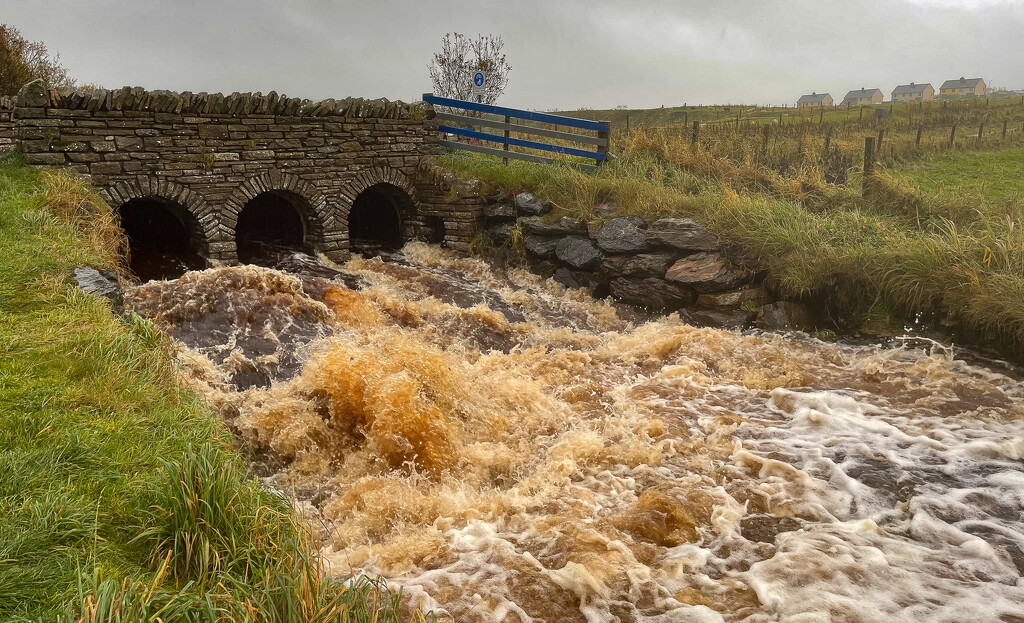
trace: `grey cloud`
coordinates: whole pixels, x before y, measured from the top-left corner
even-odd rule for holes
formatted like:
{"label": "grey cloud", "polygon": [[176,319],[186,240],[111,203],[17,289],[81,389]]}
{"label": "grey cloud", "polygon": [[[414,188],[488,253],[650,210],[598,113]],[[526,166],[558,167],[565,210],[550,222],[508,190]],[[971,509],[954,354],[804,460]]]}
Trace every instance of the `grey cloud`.
{"label": "grey cloud", "polygon": [[114,86],[126,84],[181,90],[282,92],[312,98],[355,96],[411,99],[430,89],[427,65],[445,31],[500,33],[513,69],[504,103],[533,108],[611,107],[620,104],[642,107],[688,103],[785,103],[808,91],[831,91],[837,98],[851,88],[880,86],[887,94],[898,82],[935,82],[962,75],[983,76],[992,84],[1024,88],[1024,45],[1019,34],[1024,26],[1024,6],[1018,3],[933,0],[848,2],[844,1],[623,2],[617,1],[418,2],[241,1],[118,0],[72,1],[5,0],[2,20],[21,28],[28,38],[44,40],[80,80]]}

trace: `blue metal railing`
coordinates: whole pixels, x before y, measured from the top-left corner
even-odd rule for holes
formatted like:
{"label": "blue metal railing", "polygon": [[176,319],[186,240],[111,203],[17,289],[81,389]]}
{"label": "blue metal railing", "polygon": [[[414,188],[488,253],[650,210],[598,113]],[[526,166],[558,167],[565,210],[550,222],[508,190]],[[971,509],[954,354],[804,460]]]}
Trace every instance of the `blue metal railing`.
{"label": "blue metal railing", "polygon": [[[502,157],[506,163],[509,158],[533,162],[552,163],[553,159],[533,154],[509,151],[509,147],[513,146],[594,160],[594,165],[579,163],[584,169],[594,170],[607,159],[608,140],[610,128],[608,123],[538,112],[491,105],[424,94],[423,99],[428,104],[484,114],[503,116],[503,121],[485,118],[439,112],[436,117],[441,121],[459,125],[440,124],[437,131],[450,135],[501,144],[502,149],[464,142],[443,140],[442,146]],[[592,150],[512,137],[511,133],[549,137],[573,142],[595,145],[596,149]],[[512,123],[511,119],[516,119],[595,132],[594,136]],[[503,130],[502,135],[473,129],[473,125]]]}

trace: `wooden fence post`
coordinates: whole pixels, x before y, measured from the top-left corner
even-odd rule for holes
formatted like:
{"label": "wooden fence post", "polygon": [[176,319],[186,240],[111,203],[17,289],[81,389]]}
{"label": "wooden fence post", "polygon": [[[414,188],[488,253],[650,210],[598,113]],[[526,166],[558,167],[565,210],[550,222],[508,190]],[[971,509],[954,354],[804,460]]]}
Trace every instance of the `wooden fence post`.
{"label": "wooden fence post", "polygon": [[783,112],[780,111],[779,116],[779,125],[781,126],[783,123]]}
{"label": "wooden fence post", "polygon": [[983,122],[979,124],[978,140],[979,142],[981,141],[983,136],[984,122]]}
{"label": "wooden fence post", "polygon": [[871,194],[871,189],[874,172],[875,138],[870,136],[865,137],[862,189],[862,196],[866,198]]}
{"label": "wooden fence post", "polygon": [[[504,151],[509,151],[509,145],[508,140],[510,136],[510,131],[506,126],[504,133],[505,142],[503,146]],[[504,123],[508,124],[512,121],[509,115],[504,115]],[[503,160],[503,164],[508,167],[508,158],[504,156]]]}
{"label": "wooden fence post", "polygon": [[831,140],[832,129],[831,127],[825,130],[825,135],[824,150],[826,153],[829,149]]}
{"label": "wooden fence post", "polygon": [[692,128],[691,144],[695,146],[698,140],[699,130],[699,120],[695,120],[693,123]]}
{"label": "wooden fence post", "polygon": [[1005,140],[1007,133],[1008,124],[1008,120],[1004,118],[1004,121],[1002,131],[1002,139]]}
{"label": "wooden fence post", "polygon": [[915,141],[915,146],[919,148],[920,144],[922,136],[923,126],[919,126],[917,130]]}
{"label": "wooden fence post", "polygon": [[877,152],[881,152],[881,148],[884,134],[884,129],[880,128],[878,132],[876,147]]}
{"label": "wooden fence post", "polygon": [[859,110],[859,112],[858,121],[862,121],[863,113],[863,106],[861,106]]}
{"label": "wooden fence post", "polygon": [[956,124],[953,124],[951,131],[949,142],[949,146],[951,147],[954,145],[955,137],[957,126]]}
{"label": "wooden fence post", "polygon": [[610,145],[610,139],[611,121],[598,121],[606,126],[606,131],[597,131],[597,138],[601,139],[605,139],[605,144],[597,147],[598,152],[605,154],[606,159],[596,161],[598,167],[599,167],[607,163],[607,156]]}

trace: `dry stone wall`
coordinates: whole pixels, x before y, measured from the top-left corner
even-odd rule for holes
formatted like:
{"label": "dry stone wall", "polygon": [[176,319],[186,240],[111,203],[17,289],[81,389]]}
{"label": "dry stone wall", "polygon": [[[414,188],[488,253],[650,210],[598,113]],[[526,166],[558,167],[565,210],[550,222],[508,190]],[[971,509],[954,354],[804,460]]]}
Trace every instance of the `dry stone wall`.
{"label": "dry stone wall", "polygon": [[479,210],[470,198],[455,196],[434,176],[424,174],[440,141],[429,105],[353,98],[315,102],[275,94],[216,94],[142,90],[138,87],[96,92],[49,90],[37,81],[21,89],[14,110],[0,109],[0,149],[13,113],[12,143],[16,139],[30,165],[65,166],[87,175],[114,207],[135,198],[157,198],[175,203],[188,210],[205,256],[226,262],[236,261],[235,230],[238,214],[249,200],[263,192],[280,191],[297,197],[309,242],[334,260],[348,257],[348,213],[360,192],[379,183],[401,189],[409,199],[400,205],[404,238],[439,236],[455,247],[465,248],[475,234]]}
{"label": "dry stone wall", "polygon": [[0,97],[0,155],[4,154],[14,147],[15,141],[15,136],[13,116],[15,101],[14,97]]}

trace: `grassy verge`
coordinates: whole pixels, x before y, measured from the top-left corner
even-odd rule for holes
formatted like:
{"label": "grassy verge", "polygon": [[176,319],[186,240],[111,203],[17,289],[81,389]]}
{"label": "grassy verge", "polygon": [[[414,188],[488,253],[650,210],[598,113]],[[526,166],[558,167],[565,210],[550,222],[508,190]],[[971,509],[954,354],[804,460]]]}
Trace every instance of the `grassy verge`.
{"label": "grassy verge", "polygon": [[689,216],[729,241],[742,245],[768,269],[773,285],[786,294],[815,296],[826,301],[855,322],[867,321],[881,309],[908,316],[922,311],[958,320],[967,328],[1005,339],[1019,350],[1024,343],[1024,241],[1017,204],[999,204],[980,211],[968,202],[939,200],[922,195],[897,175],[879,174],[869,201],[854,187],[825,184],[812,166],[795,177],[784,177],[750,163],[719,158],[668,133],[642,130],[619,136],[614,150],[618,157],[596,174],[585,174],[570,166],[502,165],[499,160],[481,156],[444,155],[442,165],[456,172],[480,178],[495,192],[512,193],[527,189],[555,203],[558,212],[592,220],[596,203],[615,202],[620,214],[634,214],[650,218],[672,215]]}
{"label": "grassy verge", "polygon": [[321,575],[307,531],[294,516],[287,501],[261,488],[232,449],[230,436],[213,415],[176,380],[168,339],[139,317],[118,318],[104,302],[82,294],[71,285],[70,272],[77,265],[117,268],[120,237],[105,205],[82,183],[63,173],[31,170],[12,155],[0,161],[0,619],[19,621],[396,621],[399,597],[365,579],[344,587],[326,581]]}
{"label": "grassy verge", "polygon": [[988,203],[1021,202],[1024,198],[1024,149],[1018,148],[992,152],[974,152],[940,155],[915,163],[899,171],[913,185],[920,189],[924,194],[937,197],[967,197],[981,200]]}

